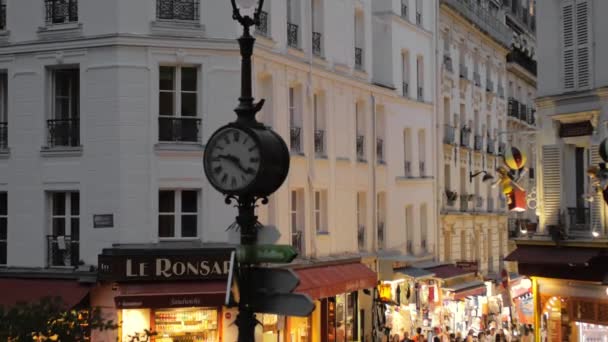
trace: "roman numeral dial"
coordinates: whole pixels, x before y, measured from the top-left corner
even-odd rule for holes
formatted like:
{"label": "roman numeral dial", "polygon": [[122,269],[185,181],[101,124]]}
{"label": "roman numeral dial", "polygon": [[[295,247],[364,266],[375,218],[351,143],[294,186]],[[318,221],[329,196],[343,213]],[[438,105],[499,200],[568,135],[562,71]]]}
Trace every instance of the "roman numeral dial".
{"label": "roman numeral dial", "polygon": [[259,171],[260,167],[260,150],[256,140],[247,131],[231,127],[226,127],[214,135],[212,139],[208,142],[205,153],[205,168],[209,179],[216,188],[226,191],[238,191],[246,188],[254,182]]}

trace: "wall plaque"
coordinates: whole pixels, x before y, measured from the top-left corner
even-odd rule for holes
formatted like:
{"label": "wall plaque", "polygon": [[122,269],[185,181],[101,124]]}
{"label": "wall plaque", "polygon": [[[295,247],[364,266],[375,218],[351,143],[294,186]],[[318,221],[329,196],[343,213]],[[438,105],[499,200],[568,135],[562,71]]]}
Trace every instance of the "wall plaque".
{"label": "wall plaque", "polygon": [[113,214],[100,214],[98,215],[93,215],[93,224],[94,228],[113,228],[114,226]]}

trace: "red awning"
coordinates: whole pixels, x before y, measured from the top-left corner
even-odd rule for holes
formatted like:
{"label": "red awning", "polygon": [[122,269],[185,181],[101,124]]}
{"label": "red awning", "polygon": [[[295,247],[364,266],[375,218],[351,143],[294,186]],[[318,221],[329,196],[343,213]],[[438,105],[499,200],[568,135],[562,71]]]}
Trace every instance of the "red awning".
{"label": "red awning", "polygon": [[115,303],[118,308],[163,308],[200,306],[215,307],[223,305],[225,300],[226,286],[226,281],[203,281],[199,282],[176,282],[136,283],[132,284],[128,283],[120,283],[119,288],[120,294],[115,297]]}
{"label": "red awning", "polygon": [[504,259],[506,261],[513,261],[524,264],[566,265],[583,265],[587,264],[595,257],[599,255],[600,250],[596,248],[553,247],[539,246],[527,246],[521,245]]}
{"label": "red awning", "polygon": [[442,265],[437,267],[429,268],[425,268],[429,271],[434,273],[436,278],[447,279],[460,276],[467,274],[474,273],[474,272],[464,270],[453,265]]}
{"label": "red awning", "polygon": [[34,303],[45,297],[60,297],[63,303],[67,308],[71,308],[77,305],[87,295],[91,288],[89,284],[82,284],[75,280],[57,279],[29,279],[7,278],[0,278],[0,306],[10,307],[20,302]]}
{"label": "red awning", "polygon": [[368,288],[374,288],[377,284],[377,274],[361,263],[353,263],[351,264],[334,265],[328,266],[297,269],[294,270],[300,278],[300,283],[294,292],[307,294],[314,299],[319,299],[334,296],[338,294],[347,293]]}

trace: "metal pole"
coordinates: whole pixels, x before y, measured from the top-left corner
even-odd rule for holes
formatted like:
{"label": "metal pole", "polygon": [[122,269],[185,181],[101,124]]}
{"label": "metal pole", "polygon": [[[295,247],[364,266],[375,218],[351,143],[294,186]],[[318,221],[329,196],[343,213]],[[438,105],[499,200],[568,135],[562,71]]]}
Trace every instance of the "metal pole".
{"label": "metal pole", "polygon": [[[239,303],[239,313],[236,320],[236,324],[239,330],[238,337],[238,342],[255,342],[255,328],[258,322],[250,305],[252,293],[252,288],[246,285],[251,283],[249,269],[251,265],[240,265],[239,284],[245,286],[240,286],[241,294],[241,299]],[[256,226],[257,218],[254,211],[255,205],[255,198],[252,196],[242,196],[239,200],[238,210],[240,214],[235,218],[241,230],[241,245],[255,245],[257,242],[257,230]]]}

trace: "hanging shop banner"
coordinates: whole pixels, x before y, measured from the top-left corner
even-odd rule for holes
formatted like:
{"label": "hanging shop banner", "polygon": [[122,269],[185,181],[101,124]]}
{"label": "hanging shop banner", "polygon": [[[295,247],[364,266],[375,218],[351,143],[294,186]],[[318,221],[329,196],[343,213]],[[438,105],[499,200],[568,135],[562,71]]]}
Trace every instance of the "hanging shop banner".
{"label": "hanging shop banner", "polygon": [[534,301],[532,296],[523,296],[515,299],[515,304],[517,315],[518,321],[521,323],[530,324],[534,324],[534,309],[533,305]]}

